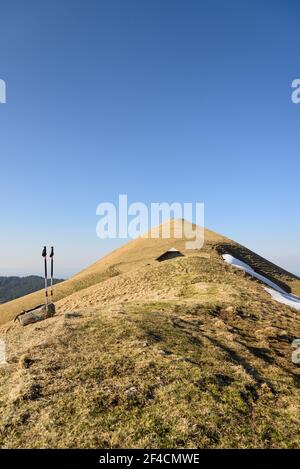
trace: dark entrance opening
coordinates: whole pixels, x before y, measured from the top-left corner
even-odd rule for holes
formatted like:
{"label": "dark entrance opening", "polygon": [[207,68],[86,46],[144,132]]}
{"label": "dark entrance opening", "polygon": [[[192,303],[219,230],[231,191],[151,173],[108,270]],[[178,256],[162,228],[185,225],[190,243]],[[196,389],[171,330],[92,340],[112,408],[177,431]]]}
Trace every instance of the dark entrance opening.
{"label": "dark entrance opening", "polygon": [[170,249],[155,259],[159,262],[172,259],[178,257],[184,257],[184,253],[183,255],[181,252],[174,248],[172,248]]}

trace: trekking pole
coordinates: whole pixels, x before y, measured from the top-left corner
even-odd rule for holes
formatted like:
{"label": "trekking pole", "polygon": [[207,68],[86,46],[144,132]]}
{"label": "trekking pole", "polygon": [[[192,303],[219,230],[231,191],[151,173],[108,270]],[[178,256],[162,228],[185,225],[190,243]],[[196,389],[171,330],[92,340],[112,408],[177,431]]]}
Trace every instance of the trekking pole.
{"label": "trekking pole", "polygon": [[48,311],[48,288],[47,271],[47,255],[46,246],[44,246],[42,253],[42,257],[44,258],[44,262],[45,276],[45,295],[46,311]]}
{"label": "trekking pole", "polygon": [[51,301],[53,297],[53,264],[54,258],[53,260],[54,254],[54,248],[52,245],[51,249],[50,256],[49,256],[51,260],[51,287],[50,291]]}

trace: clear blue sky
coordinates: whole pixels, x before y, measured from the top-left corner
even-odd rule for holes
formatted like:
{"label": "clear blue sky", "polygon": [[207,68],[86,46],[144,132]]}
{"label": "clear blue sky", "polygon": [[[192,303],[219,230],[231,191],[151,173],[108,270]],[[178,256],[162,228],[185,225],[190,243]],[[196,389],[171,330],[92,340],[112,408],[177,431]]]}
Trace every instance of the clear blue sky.
{"label": "clear blue sky", "polygon": [[0,0],[0,77],[7,83],[7,104],[0,106],[0,189],[1,211],[0,248],[0,275],[42,273],[40,249],[44,243],[57,245],[57,275],[66,276],[96,260],[117,244],[96,238],[96,206],[103,201],[115,201],[119,193],[127,193],[130,201],[205,202],[206,226],[235,239],[294,272],[300,273],[300,246],[299,185],[300,165],[299,144],[300,106],[291,102],[291,81],[300,77],[299,28],[300,5],[298,1],[258,0],[197,1],[159,0],[26,0]]}

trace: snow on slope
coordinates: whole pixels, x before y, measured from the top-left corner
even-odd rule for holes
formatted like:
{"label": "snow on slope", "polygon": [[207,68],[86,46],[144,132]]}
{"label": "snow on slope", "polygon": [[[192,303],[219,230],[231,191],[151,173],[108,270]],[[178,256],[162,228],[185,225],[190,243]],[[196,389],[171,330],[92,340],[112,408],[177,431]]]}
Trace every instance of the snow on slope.
{"label": "snow on slope", "polygon": [[251,276],[256,278],[268,286],[263,288],[271,295],[274,300],[281,303],[296,309],[300,311],[300,298],[295,295],[286,293],[283,289],[269,279],[258,273],[247,264],[229,254],[222,255],[225,262],[233,266],[246,272]]}

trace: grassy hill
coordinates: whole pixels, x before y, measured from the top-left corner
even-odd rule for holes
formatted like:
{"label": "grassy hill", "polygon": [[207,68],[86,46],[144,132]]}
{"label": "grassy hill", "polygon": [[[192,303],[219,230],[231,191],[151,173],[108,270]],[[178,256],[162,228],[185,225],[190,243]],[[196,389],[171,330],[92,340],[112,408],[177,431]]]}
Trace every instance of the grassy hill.
{"label": "grassy hill", "polygon": [[[179,239],[174,236],[174,231],[182,224],[181,220],[171,221],[171,235],[170,239],[143,237],[133,240],[104,257],[78,274],[56,286],[54,300],[57,301],[67,297],[74,293],[113,277],[138,269],[149,264],[151,266],[156,264],[155,258],[171,247],[176,248],[186,256],[218,257],[225,245],[227,251],[234,250],[237,257],[246,258],[246,262],[276,281],[287,290],[300,295],[300,282],[299,278],[266,260],[231,240],[208,229],[204,229],[205,237],[204,247],[200,250],[187,250],[185,244],[187,240],[185,236]],[[44,302],[44,290],[39,291],[0,306],[0,325],[11,320],[23,309],[29,309]],[[161,226],[156,229],[160,237],[163,227]],[[198,229],[194,224],[192,229]],[[185,225],[191,225],[185,221]]]}
{"label": "grassy hill", "polygon": [[[141,237],[132,241],[109,254],[78,274],[56,286],[54,299],[59,300],[79,291],[115,276],[137,269],[142,266],[156,263],[155,258],[171,247],[174,247],[187,255],[203,255],[204,251],[199,251],[195,252],[185,250],[185,237],[179,239],[174,237],[174,228],[177,229],[179,221],[171,222],[171,235],[170,239],[157,239]],[[41,304],[44,300],[44,291],[42,290],[10,302],[4,305],[0,305],[0,324],[4,323],[12,319],[23,309],[30,309],[36,305]],[[231,242],[226,238],[221,236],[209,230],[205,230],[206,245],[208,248],[210,242],[225,241]],[[158,227],[158,234],[162,233],[162,227]]]}
{"label": "grassy hill", "polygon": [[[274,301],[259,282],[224,262],[220,254],[230,250],[289,291],[299,288],[299,279],[223,236],[207,231],[205,246],[201,251],[185,251],[184,240],[140,239],[131,242],[107,256],[69,281],[58,285],[57,316],[24,328],[10,321],[0,327],[0,336],[7,344],[8,365],[0,366],[0,444],[1,448],[65,447],[132,448],[136,447],[217,448],[292,448],[300,446],[300,369],[291,362],[291,341],[300,337],[300,313]],[[178,248],[186,256],[159,263],[154,259],[170,247]],[[6,319],[13,316],[13,311],[23,303],[19,300],[7,304]],[[22,300],[26,306],[33,299],[28,295]]]}
{"label": "grassy hill", "polygon": [[[23,296],[31,293],[41,289],[44,287],[44,278],[37,276],[31,275],[33,276],[19,277],[15,276],[3,277],[0,276],[0,303],[4,303]],[[53,279],[53,283],[56,284],[63,281],[60,279]]]}

